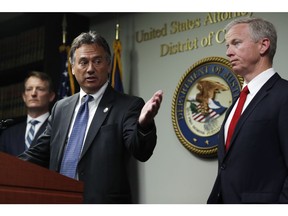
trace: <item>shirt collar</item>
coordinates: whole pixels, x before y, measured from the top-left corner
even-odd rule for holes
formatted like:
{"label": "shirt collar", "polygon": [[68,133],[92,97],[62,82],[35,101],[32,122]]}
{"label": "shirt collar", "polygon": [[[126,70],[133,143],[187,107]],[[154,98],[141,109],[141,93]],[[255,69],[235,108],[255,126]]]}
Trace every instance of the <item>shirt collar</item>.
{"label": "shirt collar", "polygon": [[245,83],[244,82],[242,90],[247,84],[248,86],[249,92],[251,95],[255,95],[268,80],[276,73],[274,69],[273,68],[269,68],[261,73],[251,80],[248,84]]}
{"label": "shirt collar", "polygon": [[[98,100],[104,93],[108,85],[108,80],[97,92],[93,94],[89,94],[90,95],[95,99],[93,100]],[[81,87],[80,90],[80,98],[81,98],[86,95],[87,95],[86,91],[85,93],[84,91]]]}
{"label": "shirt collar", "polygon": [[43,123],[49,116],[49,112],[48,112],[44,114],[37,117],[38,118],[33,118],[29,115],[27,115],[27,124],[28,124],[30,120],[37,120],[41,123]]}

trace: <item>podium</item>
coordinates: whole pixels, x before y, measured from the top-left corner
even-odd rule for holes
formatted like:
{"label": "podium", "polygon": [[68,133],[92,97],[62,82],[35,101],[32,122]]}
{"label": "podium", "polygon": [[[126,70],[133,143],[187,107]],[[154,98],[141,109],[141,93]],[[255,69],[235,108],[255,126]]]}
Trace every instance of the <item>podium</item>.
{"label": "podium", "polygon": [[83,182],[77,181],[62,175],[58,173],[28,162],[20,160],[19,158],[0,152],[0,204],[79,204],[83,203]]}

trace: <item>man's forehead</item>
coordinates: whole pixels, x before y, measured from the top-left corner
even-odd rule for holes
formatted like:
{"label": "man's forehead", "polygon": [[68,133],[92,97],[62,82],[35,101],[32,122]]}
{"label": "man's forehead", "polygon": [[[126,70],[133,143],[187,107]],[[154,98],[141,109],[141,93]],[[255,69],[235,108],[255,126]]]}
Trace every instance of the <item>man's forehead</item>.
{"label": "man's forehead", "polygon": [[86,55],[100,56],[100,57],[104,55],[105,53],[105,52],[104,48],[96,44],[84,44],[82,45],[78,48],[76,49],[75,53],[77,57],[88,56]]}

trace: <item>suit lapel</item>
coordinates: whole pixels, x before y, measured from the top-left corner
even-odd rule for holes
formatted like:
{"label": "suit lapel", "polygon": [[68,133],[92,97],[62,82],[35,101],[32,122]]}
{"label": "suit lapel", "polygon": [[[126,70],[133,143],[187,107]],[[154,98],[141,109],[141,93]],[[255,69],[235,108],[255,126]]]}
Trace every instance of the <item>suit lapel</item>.
{"label": "suit lapel", "polygon": [[[225,128],[225,123],[224,123],[223,123],[220,130],[219,138],[218,151],[218,155],[219,159],[220,159],[224,158],[225,154],[225,132],[224,134]],[[227,112],[227,116],[229,115]],[[226,120],[224,121],[225,122],[226,122]],[[227,119],[227,117],[225,118]]]}
{"label": "suit lapel", "polygon": [[114,99],[114,91],[110,85],[109,84],[99,104],[95,114],[93,118],[89,129],[87,135],[83,148],[80,159],[83,157],[89,148],[102,125],[104,121],[110,112],[112,108]]}
{"label": "suit lapel", "polygon": [[237,124],[231,140],[231,143],[229,148],[228,151],[232,148],[234,141],[243,125],[255,108],[261,101],[264,98],[268,95],[270,90],[275,83],[280,79],[280,76],[276,73],[267,81],[255,96],[244,111],[242,115],[241,115]]}

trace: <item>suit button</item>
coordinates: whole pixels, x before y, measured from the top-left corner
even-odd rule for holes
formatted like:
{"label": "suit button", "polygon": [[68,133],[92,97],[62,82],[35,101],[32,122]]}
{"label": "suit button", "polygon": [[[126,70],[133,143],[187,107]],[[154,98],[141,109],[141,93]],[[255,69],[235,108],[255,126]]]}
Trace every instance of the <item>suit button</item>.
{"label": "suit button", "polygon": [[221,170],[225,170],[226,168],[226,164],[222,164],[221,166]]}

